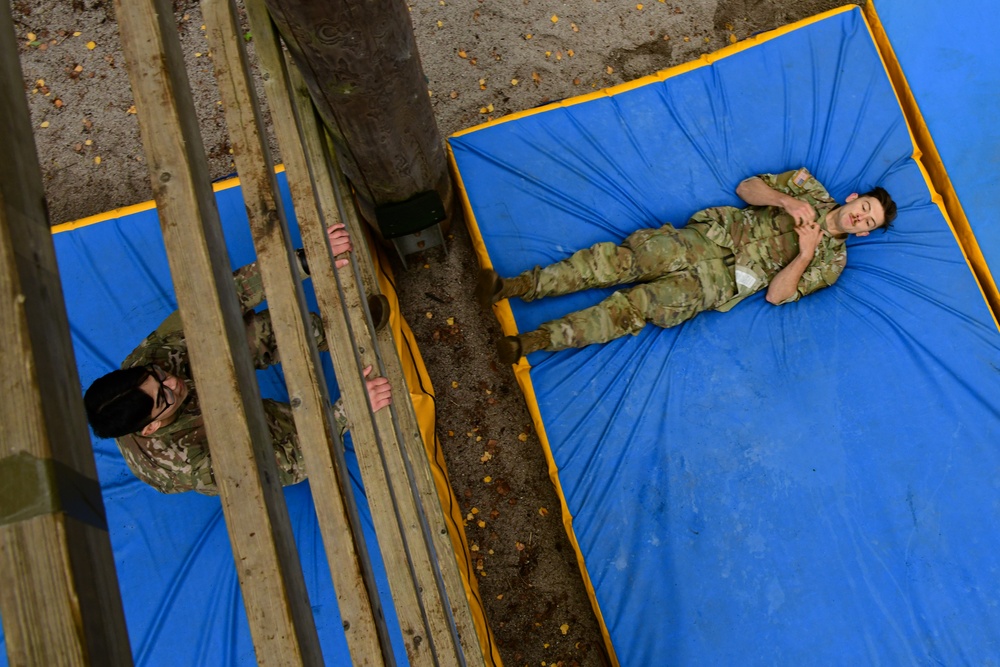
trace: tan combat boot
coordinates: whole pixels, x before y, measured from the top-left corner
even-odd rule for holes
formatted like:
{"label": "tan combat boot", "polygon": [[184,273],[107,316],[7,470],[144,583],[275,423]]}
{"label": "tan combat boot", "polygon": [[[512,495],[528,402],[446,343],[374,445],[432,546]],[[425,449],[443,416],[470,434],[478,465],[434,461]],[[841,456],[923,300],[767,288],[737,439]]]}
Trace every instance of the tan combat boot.
{"label": "tan combat boot", "polygon": [[497,350],[500,361],[507,364],[516,364],[521,357],[536,351],[546,349],[550,344],[550,338],[548,332],[540,329],[519,335],[504,337],[497,342]]}
{"label": "tan combat boot", "polygon": [[480,273],[476,289],[477,300],[484,309],[488,309],[493,304],[504,299],[522,296],[527,293],[531,286],[529,277],[522,275],[507,279],[501,278],[493,269],[483,269]]}

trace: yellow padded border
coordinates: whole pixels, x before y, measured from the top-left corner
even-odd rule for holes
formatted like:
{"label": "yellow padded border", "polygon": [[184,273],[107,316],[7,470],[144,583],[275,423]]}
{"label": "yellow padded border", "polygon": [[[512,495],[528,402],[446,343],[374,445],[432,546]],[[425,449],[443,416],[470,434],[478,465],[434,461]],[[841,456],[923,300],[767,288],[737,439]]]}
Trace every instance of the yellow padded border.
{"label": "yellow padded border", "polygon": [[[888,75],[905,118],[914,148],[913,157],[919,168],[936,204],[952,230],[996,323],[1000,305],[1000,296],[939,156],[870,0],[860,10]],[[694,60],[634,81],[533,109],[515,113],[453,134],[457,137],[479,130],[557,108],[562,108],[625,92],[700,68],[798,29],[842,13],[859,9],[859,5],[845,5],[750,38]],[[514,367],[515,376],[523,391],[548,463],[550,477],[560,499],[564,527],[576,553],[578,563],[612,663],[618,667],[619,663],[578,542],[572,527],[573,518],[568,509],[558,475],[558,469],[547,437],[530,376],[530,364],[523,357]],[[492,263],[465,189],[452,149],[448,145],[449,162],[460,193],[474,249],[483,268],[492,268]],[[518,332],[509,303],[503,300],[493,308],[505,334],[512,335]]]}
{"label": "yellow padded border", "polygon": [[[63,233],[102,222],[154,209],[156,205],[154,200],[150,200],[136,204],[97,214],[73,221],[59,224],[52,227],[52,234]],[[213,192],[218,192],[235,187],[240,185],[239,178],[234,176],[212,184]],[[284,165],[276,165],[275,174],[284,172]]]}

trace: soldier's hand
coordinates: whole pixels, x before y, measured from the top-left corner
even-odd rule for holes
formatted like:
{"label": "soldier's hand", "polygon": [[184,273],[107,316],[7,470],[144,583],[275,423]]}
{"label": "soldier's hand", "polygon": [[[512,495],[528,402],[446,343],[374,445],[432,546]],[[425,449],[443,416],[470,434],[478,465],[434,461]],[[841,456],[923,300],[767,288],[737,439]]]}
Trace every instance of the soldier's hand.
{"label": "soldier's hand", "polygon": [[368,378],[373,366],[369,365],[363,370],[366,381],[366,386],[372,411],[375,412],[391,404],[392,400],[390,383],[387,378],[383,377]]}
{"label": "soldier's hand", "polygon": [[335,266],[338,268],[348,265],[350,260],[346,258],[336,258],[352,250],[351,241],[343,223],[337,223],[327,228],[326,230],[331,250],[335,258]]}
{"label": "soldier's hand", "polygon": [[790,197],[784,204],[783,207],[786,211],[795,221],[797,225],[801,225],[813,222],[817,219],[817,214],[812,205],[802,200]]}
{"label": "soldier's hand", "polygon": [[798,225],[795,229],[799,239],[799,251],[800,255],[812,258],[824,233],[819,224],[815,222]]}

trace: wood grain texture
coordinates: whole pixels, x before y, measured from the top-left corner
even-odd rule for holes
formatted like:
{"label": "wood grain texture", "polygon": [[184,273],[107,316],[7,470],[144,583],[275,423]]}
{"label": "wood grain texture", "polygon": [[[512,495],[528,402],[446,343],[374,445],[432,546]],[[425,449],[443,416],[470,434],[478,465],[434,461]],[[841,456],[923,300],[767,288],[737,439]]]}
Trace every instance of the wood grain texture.
{"label": "wood grain texture", "polygon": [[287,223],[265,139],[265,132],[241,37],[235,18],[235,4],[230,0],[203,0],[202,6],[215,72],[226,114],[236,162],[276,338],[310,484],[353,665],[384,665],[378,632],[387,633],[381,613],[377,618],[383,627],[378,629],[362,573],[371,567],[360,562],[349,516],[358,517],[353,494],[343,497],[341,487],[350,483],[344,459],[333,454],[344,449],[333,417],[299,277],[293,266],[294,256]]}
{"label": "wood grain texture", "polygon": [[441,138],[436,125],[407,7],[401,0],[378,2],[347,0],[317,3],[300,0],[266,0],[267,6],[306,83],[313,100],[342,157],[341,166],[357,192],[364,219],[374,223],[374,206],[403,201],[418,193],[436,189],[451,212],[452,189]]}
{"label": "wood grain texture", "polygon": [[323,664],[319,643],[276,469],[272,447],[247,346],[219,220],[170,4],[167,0],[117,0],[115,6],[166,249],[212,453],[214,475],[218,485],[258,664]]}
{"label": "wood grain texture", "polygon": [[[0,10],[0,136],[4,137],[6,156],[0,163],[0,396],[0,459],[16,455],[55,461],[87,480],[96,480],[96,468],[86,425],[75,362],[30,121],[9,7]],[[128,665],[132,662],[107,530],[71,518],[62,510],[0,525],[0,599],[8,656],[11,664]],[[99,493],[88,498],[97,516],[105,514]],[[49,507],[58,509],[65,498],[54,498]]]}
{"label": "wood grain texture", "polygon": [[[245,5],[250,26],[255,36],[255,42],[276,135],[281,146],[289,187],[327,336],[332,360],[346,409],[352,423],[352,440],[360,460],[362,451],[370,451],[376,446],[364,382],[351,343],[351,338],[324,228],[337,220],[322,215],[313,196],[314,174],[304,152],[296,119],[297,109],[289,95],[290,87],[285,61],[263,0],[248,0]],[[420,612],[419,599],[405,559],[405,545],[394,518],[386,481],[379,483],[363,476],[366,493],[376,528],[399,623],[411,665],[434,665],[431,648]],[[362,308],[358,296],[347,307]],[[364,251],[357,248],[357,238],[352,234],[356,255]],[[361,350],[361,363],[366,359],[366,352]]]}
{"label": "wood grain texture", "polygon": [[[409,553],[410,566],[417,581],[428,629],[435,641],[439,660],[458,660],[470,665],[485,664],[458,566],[411,402],[396,400],[394,415],[383,411],[375,415],[375,427],[381,450],[367,452],[372,468],[380,464],[385,468],[391,495]],[[304,131],[306,151],[311,164],[327,164],[327,170],[313,170],[313,191],[327,217],[337,214],[360,245],[365,238],[357,212],[343,201],[351,192],[344,175],[338,168],[333,146],[326,142],[322,125],[313,113],[313,129]],[[362,309],[347,308],[347,313],[356,346],[366,355],[364,363],[377,363],[396,389],[395,397],[406,384],[392,331],[388,328],[372,336]],[[370,252],[357,252],[354,267],[337,270],[337,282],[347,304],[360,299],[361,294],[380,291]],[[291,71],[293,88],[298,92],[299,117],[307,128],[312,107],[305,84]],[[364,290],[355,295],[358,284]],[[359,450],[359,463],[363,455]]]}
{"label": "wood grain texture", "polygon": [[[486,665],[486,659],[482,647],[489,643],[486,637],[478,638],[465,586],[443,508],[446,501],[438,493],[429,461],[434,444],[427,446],[422,437],[412,402],[397,403],[395,424],[384,418],[378,425],[380,434],[394,428],[396,436],[389,441],[396,449],[393,465],[398,494],[409,493],[414,500],[413,507],[417,513],[410,517],[414,531],[421,529],[429,561],[436,564],[435,583],[438,587],[439,603],[443,605],[457,635],[467,665]],[[377,333],[375,339],[386,374],[394,386],[405,386],[405,377],[392,331],[388,328]],[[340,178],[334,185],[346,225],[354,232],[361,234],[361,220],[351,207],[343,207],[343,193],[349,192],[349,186],[341,172]],[[374,267],[368,254],[358,261],[363,284],[377,285]],[[490,632],[487,628],[481,628],[484,633]],[[335,167],[331,173],[338,174]]]}

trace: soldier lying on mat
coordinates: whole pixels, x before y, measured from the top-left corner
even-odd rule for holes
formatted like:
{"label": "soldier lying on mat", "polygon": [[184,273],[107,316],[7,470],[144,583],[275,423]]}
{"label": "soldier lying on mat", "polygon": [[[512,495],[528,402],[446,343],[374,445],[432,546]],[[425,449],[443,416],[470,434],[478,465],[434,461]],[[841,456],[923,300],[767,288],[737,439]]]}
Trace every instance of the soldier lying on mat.
{"label": "soldier lying on mat", "polygon": [[[189,361],[186,341],[179,314],[176,310],[126,358],[121,368],[96,380],[87,391],[84,398],[88,419],[96,435],[115,439],[128,466],[138,478],[165,494],[194,490],[211,496],[218,493],[212,469],[211,454]],[[253,308],[266,299],[256,262],[233,272],[255,368],[262,369],[279,362],[269,311],[254,312]],[[307,477],[289,404],[264,399],[264,410],[274,449],[280,480],[283,485],[296,484]],[[387,379],[379,377],[366,380],[371,409],[375,412],[391,403],[391,388]],[[351,251],[350,240],[342,224],[327,229],[331,250],[335,256]],[[373,295],[369,300],[369,308],[378,329],[388,321],[389,306],[383,295]],[[320,350],[327,350],[327,345],[321,319],[310,313],[313,336]],[[349,426],[339,399],[333,407],[335,420],[342,436]],[[303,273],[309,275],[304,256],[299,252]],[[337,267],[346,265],[350,260],[342,258],[336,260]],[[371,370],[369,366],[364,372],[367,378]]]}
{"label": "soldier lying on mat", "polygon": [[887,229],[896,215],[896,205],[886,191],[879,187],[860,195],[852,193],[840,207],[815,178],[804,168],[777,175],[764,174],[741,181],[735,193],[751,206],[745,208],[715,207],[698,211],[681,230],[667,224],[657,229],[641,229],[629,235],[620,246],[610,242],[597,244],[553,265],[531,269],[516,277],[504,279],[488,268],[481,273],[476,293],[484,307],[514,295],[526,301],[594,288],[639,283],[635,286],[617,291],[599,304],[540,325],[540,329],[498,341],[499,358],[506,363],[516,363],[521,356],[538,350],[559,350],[606,342],[627,334],[635,335],[649,322],[661,327],[673,327],[708,309],[727,311],[749,295],[767,287],[766,300],[774,305],[788,303],[836,282],[846,263],[846,236],[865,236],[878,227]]}

